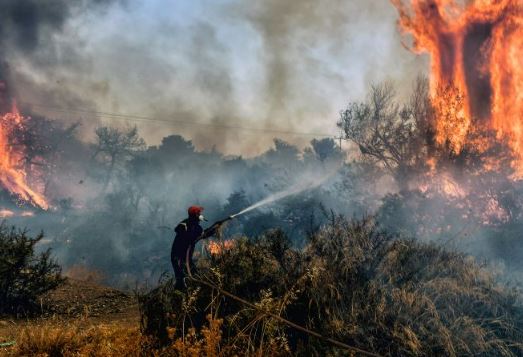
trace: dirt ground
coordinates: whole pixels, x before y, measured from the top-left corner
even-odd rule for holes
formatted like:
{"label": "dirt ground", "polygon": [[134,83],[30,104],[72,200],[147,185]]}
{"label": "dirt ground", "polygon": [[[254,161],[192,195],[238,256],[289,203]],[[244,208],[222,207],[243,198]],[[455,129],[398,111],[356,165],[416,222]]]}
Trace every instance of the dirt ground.
{"label": "dirt ground", "polygon": [[14,340],[20,329],[33,326],[55,324],[66,328],[70,324],[80,324],[86,327],[99,324],[116,324],[126,326],[139,326],[139,311],[136,299],[130,294],[94,283],[69,278],[62,286],[43,297],[41,303],[43,314],[37,318],[29,319],[0,318],[0,344]]}

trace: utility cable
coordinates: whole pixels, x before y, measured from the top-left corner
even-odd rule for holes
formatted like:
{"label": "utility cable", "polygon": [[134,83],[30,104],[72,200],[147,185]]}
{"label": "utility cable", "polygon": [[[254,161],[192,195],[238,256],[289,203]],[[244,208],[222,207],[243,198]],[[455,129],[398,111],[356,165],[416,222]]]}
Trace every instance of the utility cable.
{"label": "utility cable", "polygon": [[195,121],[162,118],[146,116],[97,111],[71,108],[64,108],[32,103],[24,103],[34,107],[39,107],[51,110],[51,111],[61,113],[71,113],[88,114],[113,119],[129,121],[134,121],[159,122],[173,124],[180,124],[192,126],[204,126],[222,129],[240,130],[244,131],[263,132],[275,134],[315,137],[331,137],[337,139],[336,135],[323,133],[300,132],[296,131],[265,128],[258,128],[236,125],[232,125],[213,123],[207,123]]}

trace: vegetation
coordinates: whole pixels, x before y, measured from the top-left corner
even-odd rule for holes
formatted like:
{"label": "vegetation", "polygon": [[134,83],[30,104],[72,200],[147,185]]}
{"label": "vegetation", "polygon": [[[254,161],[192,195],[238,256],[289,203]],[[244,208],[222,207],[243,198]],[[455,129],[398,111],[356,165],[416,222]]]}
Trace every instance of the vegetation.
{"label": "vegetation", "polygon": [[[46,323],[21,329],[17,334],[15,347],[4,350],[4,355],[9,356],[62,356],[66,357],[79,356],[117,357],[122,356],[143,356],[141,345],[142,339],[138,326],[133,326],[114,324],[87,325],[81,322]],[[66,323],[68,328],[63,328]]]}
{"label": "vegetation", "polygon": [[[186,292],[175,291],[171,280],[167,278],[155,289],[139,297],[141,308],[141,329],[130,321],[93,323],[83,319],[68,322],[52,321],[19,329],[12,337],[16,344],[3,350],[9,356],[35,355],[56,356],[178,356],[297,355],[334,356],[354,353],[297,330],[273,316],[279,316],[342,343],[379,355],[425,356],[450,355],[517,356],[523,354],[523,312],[517,292],[497,284],[495,276],[468,256],[410,240],[395,239],[380,232],[370,219],[358,222],[350,222],[333,216],[331,223],[310,236],[306,246],[299,250],[292,248],[288,237],[280,231],[273,230],[255,239],[242,238],[233,244],[219,243],[222,249],[219,254],[209,255],[199,261],[197,278],[217,288],[191,281]],[[222,291],[229,292],[254,304],[255,308],[228,297]]]}
{"label": "vegetation", "polygon": [[[139,145],[122,144],[123,138],[132,137],[132,142],[136,142],[135,131],[115,133],[109,129],[96,131],[101,135],[93,149],[94,158],[85,165],[90,176],[75,187],[73,192],[88,188],[89,193],[99,193],[79,209],[75,200],[62,200],[58,213],[48,215],[42,224],[47,231],[58,237],[53,248],[61,255],[65,269],[78,264],[78,258],[82,257],[81,264],[101,270],[110,283],[132,287],[136,280],[155,283],[163,271],[171,270],[168,248],[172,243],[172,227],[185,217],[187,206],[197,203],[205,207],[205,215],[211,222],[238,212],[260,199],[287,188],[312,175],[342,164],[342,154],[333,139],[311,140],[311,147],[301,152],[295,147],[278,139],[275,146],[264,154],[252,159],[228,158],[218,153],[197,151],[191,142],[179,136],[167,136],[158,147],[149,147],[144,152]],[[369,206],[366,194],[358,194],[359,183],[366,180],[365,173],[347,176],[356,164],[344,166],[344,170],[334,177],[331,184],[276,203],[270,210],[260,210],[240,218],[228,227],[227,235],[245,234],[249,236],[257,235],[268,229],[281,228],[290,236],[295,244],[300,245],[311,224],[317,225],[326,222],[325,213],[331,210],[348,215],[366,210]],[[348,197],[358,197],[358,204],[347,204]],[[114,135],[121,139],[110,140]]]}
{"label": "vegetation", "polygon": [[209,346],[209,334],[214,334],[212,348],[224,355],[245,354],[276,355],[335,355],[339,349],[321,340],[298,331],[266,314],[270,312],[349,345],[383,355],[520,355],[523,351],[523,311],[518,303],[516,292],[497,285],[494,276],[465,255],[409,240],[394,239],[378,231],[371,220],[350,223],[336,217],[331,224],[310,237],[304,250],[294,250],[282,231],[272,231],[255,240],[240,239],[233,246],[200,262],[199,278],[255,304],[259,309],[254,309],[220,294],[218,290],[193,282],[185,294],[173,290],[172,282],[167,281],[141,299],[143,331],[166,351],[180,348],[180,338],[186,353],[198,342],[202,346]]}
{"label": "vegetation", "polygon": [[0,224],[0,314],[27,314],[35,311],[38,306],[38,298],[44,293],[57,287],[63,280],[60,275],[61,269],[50,256],[50,250],[37,254],[34,247],[43,237],[42,233],[33,238],[28,236],[26,231],[19,230],[13,227],[9,228],[4,224]]}
{"label": "vegetation", "polygon": [[429,97],[428,80],[424,78],[419,78],[415,85],[410,100],[402,105],[396,100],[394,88],[391,83],[386,83],[372,86],[367,101],[350,103],[346,109],[341,111],[338,126],[342,129],[345,138],[357,144],[363,159],[372,163],[382,165],[404,190],[412,176],[427,170],[427,159],[433,148],[433,110]]}
{"label": "vegetation", "polygon": [[[482,127],[467,131],[465,141],[458,146],[448,135],[463,123],[463,107],[466,99],[452,84],[437,89],[436,98],[431,98],[428,80],[421,77],[415,82],[412,92],[406,101],[401,101],[390,82],[372,86],[365,101],[351,103],[340,114],[338,125],[343,133],[343,137],[359,148],[359,161],[367,164],[375,170],[374,180],[382,178],[384,173],[394,181],[393,187],[376,199],[380,201],[374,212],[382,228],[391,234],[400,234],[445,245],[451,243],[456,247],[482,258],[501,261],[510,272],[519,271],[522,267],[519,250],[515,251],[519,245],[518,228],[523,220],[522,180],[514,180],[514,165],[510,164],[514,158],[506,139]],[[438,122],[435,117],[444,118],[449,127],[438,128],[444,134],[437,135]],[[367,195],[367,202],[372,199]]]}
{"label": "vegetation", "polygon": [[[329,180],[320,186],[254,211],[231,222],[225,235],[257,236],[268,229],[281,228],[297,247],[304,246],[308,232],[328,221],[328,213],[332,211],[347,217],[361,217],[366,214],[376,215],[383,228],[393,234],[404,234],[426,241],[446,242],[453,237],[457,246],[483,258],[502,261],[511,272],[523,269],[522,261],[512,248],[520,246],[517,227],[523,223],[523,181],[511,180],[511,158],[501,140],[482,137],[470,140],[458,150],[435,139],[434,115],[445,110],[432,105],[427,79],[419,79],[407,100],[401,100],[390,83],[372,86],[365,101],[350,103],[341,113],[338,123],[343,137],[355,146],[348,157],[333,138],[313,139],[303,150],[278,138],[264,153],[249,158],[227,156],[214,150],[198,150],[191,141],[177,135],[166,135],[158,145],[147,145],[135,127],[99,127],[94,130],[94,143],[79,140],[78,125],[66,127],[36,115],[31,117],[27,142],[29,148],[26,160],[30,167],[42,168],[41,178],[47,196],[56,210],[32,217],[20,215],[10,218],[13,223],[44,231],[55,238],[51,244],[65,269],[81,264],[100,271],[111,284],[130,289],[137,281],[155,283],[162,272],[170,270],[169,247],[172,241],[172,227],[185,217],[188,205],[199,204],[206,208],[205,214],[210,221],[221,219],[273,194],[289,188],[319,173],[337,171]],[[452,104],[446,115],[455,115],[464,98],[450,87],[441,89],[440,96]],[[473,145],[485,141],[493,144],[486,148]]]}
{"label": "vegetation", "polygon": [[[438,137],[436,117],[443,117],[458,128],[463,123],[462,112],[465,99],[458,89],[451,85],[439,88],[437,95],[439,100],[433,101],[430,95],[428,78],[419,77],[414,84],[408,101],[402,102],[397,98],[394,86],[389,82],[371,86],[366,101],[349,103],[346,109],[341,111],[338,126],[343,131],[343,137],[357,145],[361,154],[361,159],[381,167],[394,178],[400,190],[409,190],[409,183],[417,177],[435,169],[440,171],[457,170],[462,174],[477,175],[485,171],[496,171],[505,178],[514,173],[513,167],[509,164],[513,157],[509,150],[506,140],[485,129],[481,132],[473,131],[467,132],[467,138],[464,144],[457,147],[448,137],[444,140]],[[445,133],[457,128],[444,128]],[[486,170],[485,165],[491,169]]]}
{"label": "vegetation", "polygon": [[[187,204],[203,204],[211,221],[234,213],[317,172],[338,168],[337,174],[321,187],[287,198],[231,222],[223,235],[236,238],[230,243],[219,242],[199,260],[198,273],[185,292],[176,291],[167,275],[155,289],[140,297],[141,331],[136,327],[100,326],[87,329],[73,326],[68,332],[49,326],[21,333],[14,351],[19,354],[100,355],[344,355],[341,348],[296,329],[275,315],[347,345],[381,355],[460,355],[523,356],[523,313],[519,292],[501,285],[489,269],[465,254],[441,248],[437,243],[455,242],[455,238],[473,237],[462,246],[480,256],[486,252],[521,268],[520,233],[523,219],[522,182],[510,179],[510,167],[504,163],[485,165],[503,149],[504,142],[484,152],[465,146],[459,149],[434,141],[433,113],[444,109],[431,107],[426,81],[419,80],[408,103],[399,104],[390,85],[374,86],[366,102],[352,103],[341,114],[339,125],[346,138],[358,146],[361,156],[349,163],[333,139],[313,140],[304,151],[281,140],[274,140],[274,147],[254,158],[226,157],[214,151],[197,151],[191,142],[175,135],[165,137],[159,146],[146,147],[135,129],[97,128],[95,145],[77,144],[73,135],[65,136],[60,145],[72,149],[63,151],[85,163],[71,171],[83,175],[69,192],[97,192],[98,196],[85,198],[85,205],[78,209],[72,198],[56,196],[60,209],[47,215],[44,221],[55,229],[61,256],[73,272],[79,265],[95,269],[112,282],[154,281],[162,272],[170,270],[168,250],[173,238],[170,228],[184,216]],[[59,272],[47,253],[26,266],[53,267],[57,284]],[[377,219],[349,222],[328,212],[338,212],[346,217],[372,212]],[[48,182],[48,192],[56,192],[57,183],[51,179],[68,170],[62,159]],[[457,107],[462,99],[450,88],[440,95],[454,97]],[[228,296],[226,292],[252,303],[256,308]],[[3,229],[3,236],[26,234]],[[33,308],[40,290],[26,303]],[[25,266],[17,270],[21,277],[31,270]],[[400,237],[416,237],[416,241]]]}
{"label": "vegetation", "polygon": [[201,332],[203,336],[200,340],[194,333],[190,332],[183,338],[173,340],[173,344],[167,348],[161,348],[155,347],[151,339],[141,333],[139,326],[125,323],[106,323],[92,324],[81,320],[72,322],[62,321],[51,321],[20,329],[16,334],[16,342],[14,346],[0,349],[1,356],[44,356],[75,357],[79,356],[102,357],[116,357],[127,356],[132,357],[155,356],[188,356],[195,357],[206,356],[211,357],[218,356],[220,340],[219,322],[211,322],[210,328],[204,327]]}

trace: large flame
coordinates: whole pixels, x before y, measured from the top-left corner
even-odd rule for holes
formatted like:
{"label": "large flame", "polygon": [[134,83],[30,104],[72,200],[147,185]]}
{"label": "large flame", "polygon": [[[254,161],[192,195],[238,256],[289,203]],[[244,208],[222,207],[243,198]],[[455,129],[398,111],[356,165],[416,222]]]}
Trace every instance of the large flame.
{"label": "large flame", "polygon": [[13,145],[10,141],[10,138],[15,129],[23,128],[24,122],[24,117],[20,114],[15,104],[10,112],[0,116],[0,186],[16,196],[20,201],[27,202],[43,209],[48,209],[48,204],[44,196],[35,189],[31,188],[28,182],[28,175],[22,164],[24,160],[24,146]]}
{"label": "large flame", "polygon": [[404,33],[410,33],[413,38],[411,49],[417,53],[429,53],[431,57],[431,92],[436,113],[436,143],[449,145],[455,152],[459,152],[469,141],[472,133],[494,131],[498,138],[507,141],[514,158],[513,167],[519,177],[523,177],[523,6],[521,0],[391,0],[400,13],[399,25]]}

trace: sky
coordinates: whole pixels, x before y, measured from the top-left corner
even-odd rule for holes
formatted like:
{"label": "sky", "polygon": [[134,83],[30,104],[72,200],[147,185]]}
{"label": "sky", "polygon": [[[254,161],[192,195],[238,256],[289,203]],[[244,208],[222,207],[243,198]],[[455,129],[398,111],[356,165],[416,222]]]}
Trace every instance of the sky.
{"label": "sky", "polygon": [[[221,0],[77,0],[66,4],[67,11],[55,25],[55,12],[46,12],[52,20],[45,22],[39,16],[38,40],[29,52],[17,41],[21,37],[11,36],[7,25],[2,33],[5,52],[4,59],[9,65],[18,100],[24,108],[69,122],[82,121],[82,136],[89,140],[95,127],[102,125],[137,125],[148,144],[158,144],[165,135],[181,134],[190,139],[202,150],[216,149],[226,154],[251,156],[267,149],[276,135],[299,146],[306,145],[312,136],[282,133],[292,132],[339,136],[336,126],[338,114],[349,102],[362,100],[371,84],[387,80],[395,81],[400,94],[406,93],[414,78],[427,70],[427,59],[413,54],[404,48],[396,25],[397,13],[388,0],[261,0],[257,1]],[[126,114],[154,119],[125,120],[93,112]],[[23,0],[42,10],[45,6],[35,0]],[[60,0],[48,0],[59,9]],[[248,128],[271,130],[267,132]]]}

